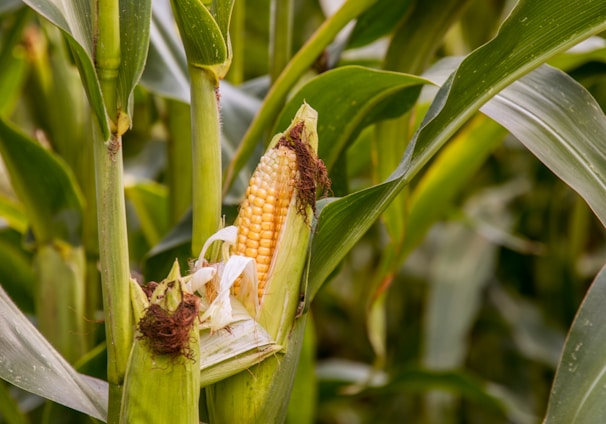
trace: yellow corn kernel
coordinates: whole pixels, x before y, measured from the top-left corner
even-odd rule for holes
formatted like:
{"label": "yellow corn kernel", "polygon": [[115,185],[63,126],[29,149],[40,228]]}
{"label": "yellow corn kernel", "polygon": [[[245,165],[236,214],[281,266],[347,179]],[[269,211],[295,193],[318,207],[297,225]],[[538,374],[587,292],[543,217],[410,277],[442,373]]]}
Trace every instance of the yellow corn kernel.
{"label": "yellow corn kernel", "polygon": [[[274,250],[294,192],[297,175],[297,162],[296,153],[286,146],[278,145],[271,149],[262,157],[259,165],[252,176],[237,218],[238,234],[234,254],[247,256],[255,259],[257,266],[258,288],[259,301],[262,298]],[[234,285],[234,294],[238,294],[239,286],[239,280]]]}

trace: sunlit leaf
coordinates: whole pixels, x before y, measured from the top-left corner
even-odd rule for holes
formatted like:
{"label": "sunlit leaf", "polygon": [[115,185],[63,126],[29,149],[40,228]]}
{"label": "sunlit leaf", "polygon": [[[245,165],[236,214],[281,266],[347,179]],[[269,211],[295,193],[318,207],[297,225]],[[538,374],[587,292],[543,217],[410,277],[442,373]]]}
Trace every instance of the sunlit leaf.
{"label": "sunlit leaf", "polygon": [[318,111],[319,154],[328,168],[332,167],[348,141],[353,141],[360,130],[376,121],[396,117],[409,110],[416,100],[422,86],[430,82],[417,76],[385,71],[381,71],[355,66],[338,68],[320,75],[309,82],[291,98],[280,115],[275,128],[285,128],[301,103],[305,101]]}
{"label": "sunlit leaf", "polygon": [[68,364],[46,340],[8,297],[5,291],[0,286],[0,335],[3,341],[0,347],[0,377],[12,384],[25,390],[105,421],[107,413],[107,383],[78,373]]}
{"label": "sunlit leaf", "polygon": [[606,269],[602,269],[595,279],[582,304],[573,323],[567,338],[553,385],[545,420],[545,424],[568,423],[600,423],[606,414],[606,402],[604,402],[604,387],[606,383],[606,316],[603,312],[606,299]]}
{"label": "sunlit leaf", "polygon": [[[535,68],[552,55],[606,28],[606,0],[594,1],[589,0],[572,3],[560,0],[555,2],[541,1],[520,3],[502,27],[498,36],[489,43],[468,56],[460,65],[455,75],[441,88],[420,130],[411,144],[398,168],[387,181],[379,185],[327,203],[321,213],[313,240],[310,276],[310,285],[312,295],[334,269],[346,253],[367,230],[396,195],[450,137],[487,101],[501,89]],[[520,79],[512,108],[526,96],[527,107],[534,112],[538,103],[540,107],[552,101],[544,99],[546,94],[555,94],[553,89],[546,93],[536,91],[536,78]],[[517,123],[518,127],[534,127],[538,130],[545,127],[543,122],[535,119]],[[560,138],[558,132],[549,132],[552,144]],[[587,13],[579,14],[574,11],[582,6]],[[601,186],[601,179],[590,175],[596,184]],[[530,135],[526,132],[515,136]],[[526,82],[528,89],[522,89]],[[577,84],[576,91],[582,90]]]}

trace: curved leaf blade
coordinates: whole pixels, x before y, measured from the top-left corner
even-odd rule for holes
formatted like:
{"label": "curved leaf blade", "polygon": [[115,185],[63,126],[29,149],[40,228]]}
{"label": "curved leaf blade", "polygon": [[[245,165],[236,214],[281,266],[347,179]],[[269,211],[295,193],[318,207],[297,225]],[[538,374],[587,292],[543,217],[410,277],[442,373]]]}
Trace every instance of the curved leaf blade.
{"label": "curved leaf blade", "polygon": [[603,140],[606,133],[606,118],[595,99],[579,84],[563,72],[547,66],[543,66],[509,87],[493,100],[479,110],[501,123],[553,172],[583,197],[599,219],[606,227],[606,153],[603,147]]}
{"label": "curved leaf blade", "polygon": [[127,112],[132,120],[133,110],[133,92],[142,75],[147,57],[150,37],[151,13],[151,0],[137,1],[120,1],[120,38],[121,58],[120,67],[118,73],[118,89],[117,98],[119,103],[118,107]]}
{"label": "curved leaf blade", "polygon": [[228,38],[223,35],[227,32],[227,27],[233,4],[233,0],[222,0],[218,2],[213,1],[208,5],[198,0],[172,0],[173,12],[182,37],[189,64],[195,67],[215,69],[222,77],[225,73],[231,59],[228,43]]}
{"label": "curved leaf blade", "polygon": [[[397,169],[384,183],[328,203],[321,212],[312,242],[309,281],[312,297],[345,255],[380,215],[395,196],[454,133],[486,102],[499,91],[555,54],[606,28],[606,0],[579,0],[574,2],[541,0],[532,2],[521,2],[504,23],[497,37],[468,56],[439,92],[420,129],[411,143]],[[579,15],[578,9],[585,12]]]}
{"label": "curved leaf blade", "polygon": [[[603,134],[606,134],[606,117],[597,102],[587,90],[565,73],[546,65],[535,70],[520,80],[513,83],[480,108],[482,112],[502,125],[523,144],[556,175],[582,196],[600,220],[606,227],[606,176],[603,171],[606,167],[606,153],[603,149]],[[446,74],[453,69],[455,60],[444,60],[436,65],[436,69],[430,70],[426,76],[437,84],[442,84],[446,79]]]}
{"label": "curved leaf blade", "polygon": [[165,0],[153,1],[152,7],[153,11],[150,32],[150,43],[147,61],[141,80],[142,84],[160,95],[186,103],[190,103],[190,87],[185,52],[174,27],[173,15],[169,2]]}
{"label": "curved leaf blade", "polygon": [[0,377],[12,384],[25,390],[77,410],[104,421],[107,415],[107,383],[84,375],[78,374],[45,339],[11,300],[0,286],[0,338],[4,341],[0,347]]}
{"label": "curved leaf blade", "polygon": [[604,312],[604,305],[606,301],[606,268],[603,268],[596,277],[585,298],[573,323],[567,338],[552,389],[544,424],[571,423],[594,423],[601,422],[606,414],[606,404],[604,400],[604,387],[606,383],[606,319]]}
{"label": "curved leaf blade", "polygon": [[[418,76],[392,72],[375,70],[358,66],[347,66],[324,73],[310,81],[290,99],[280,115],[275,128],[286,128],[299,107],[304,101],[310,104],[318,113],[319,156],[323,159],[327,167],[331,168],[345,147],[347,141],[352,141],[362,128],[379,120],[398,116],[410,109],[416,100],[422,86],[431,82]],[[396,97],[398,101],[389,104],[389,108],[382,107],[389,99]]]}
{"label": "curved leaf blade", "polygon": [[0,118],[0,153],[3,157],[14,188],[24,206],[35,236],[38,242],[49,242],[56,238],[69,241],[73,244],[78,244],[80,240],[83,204],[83,198],[74,176],[68,167],[57,157],[34,141],[14,129]]}
{"label": "curved leaf blade", "polygon": [[563,51],[594,34],[606,29],[606,0],[579,0],[570,2],[566,0],[520,1],[501,27],[497,36],[491,41],[468,55],[451,77],[441,89],[413,142],[416,146],[411,158],[413,167],[420,167],[485,103],[502,89],[540,65],[555,54]]}
{"label": "curved leaf blade", "polygon": [[66,36],[69,45],[74,55],[75,63],[79,69],[90,104],[98,119],[101,130],[105,139],[109,139],[110,129],[99,81],[97,77],[94,62],[94,48],[93,35],[91,2],[86,1],[69,4],[59,0],[22,0],[29,6],[58,27]]}

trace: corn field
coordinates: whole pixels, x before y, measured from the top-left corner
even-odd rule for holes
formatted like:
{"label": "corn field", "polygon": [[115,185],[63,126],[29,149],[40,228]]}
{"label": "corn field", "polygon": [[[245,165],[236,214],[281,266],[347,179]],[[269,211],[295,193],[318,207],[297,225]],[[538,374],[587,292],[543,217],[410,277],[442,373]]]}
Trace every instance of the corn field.
{"label": "corn field", "polygon": [[87,0],[0,0],[0,424],[47,423],[243,424],[470,423],[603,423],[606,419],[606,231],[606,0]]}

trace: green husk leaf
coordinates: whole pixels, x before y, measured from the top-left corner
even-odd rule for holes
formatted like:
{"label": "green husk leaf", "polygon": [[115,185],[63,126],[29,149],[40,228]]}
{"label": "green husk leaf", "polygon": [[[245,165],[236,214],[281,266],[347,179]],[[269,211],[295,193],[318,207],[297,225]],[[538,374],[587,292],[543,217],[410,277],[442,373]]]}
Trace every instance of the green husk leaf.
{"label": "green husk leaf", "polygon": [[272,339],[264,328],[255,321],[238,301],[232,301],[232,311],[234,320],[227,329],[212,333],[208,330],[201,331],[200,338],[200,362],[201,386],[204,387],[246,370],[281,351],[283,347],[279,345]]}
{"label": "green husk leaf", "polygon": [[[197,321],[198,311],[197,306],[198,298],[187,292],[179,271],[178,263],[176,261],[167,278],[156,286],[149,301],[137,283],[131,280],[131,298],[138,323],[138,330],[128,362],[120,414],[120,423],[162,423],[173,422],[195,424],[199,424],[198,405],[200,389],[199,358],[200,353]],[[185,336],[176,344],[175,339],[163,337],[177,332]],[[187,312],[188,321],[182,320],[182,311]]]}
{"label": "green husk leaf", "polygon": [[[249,369],[217,383],[207,389],[207,402],[212,422],[244,422],[251,423],[282,422],[286,416],[288,404],[287,399],[292,389],[303,339],[306,319],[296,319],[297,308],[302,305],[300,296],[302,292],[301,282],[307,257],[307,250],[311,228],[312,207],[309,203],[304,207],[305,214],[302,213],[298,200],[297,188],[292,196],[285,224],[277,242],[259,312],[258,321],[272,338],[276,340],[284,349]],[[317,150],[317,112],[305,103],[300,108],[290,126],[282,133],[275,136],[270,144],[270,148],[280,141],[288,140],[292,143],[307,143],[314,154]]]}

